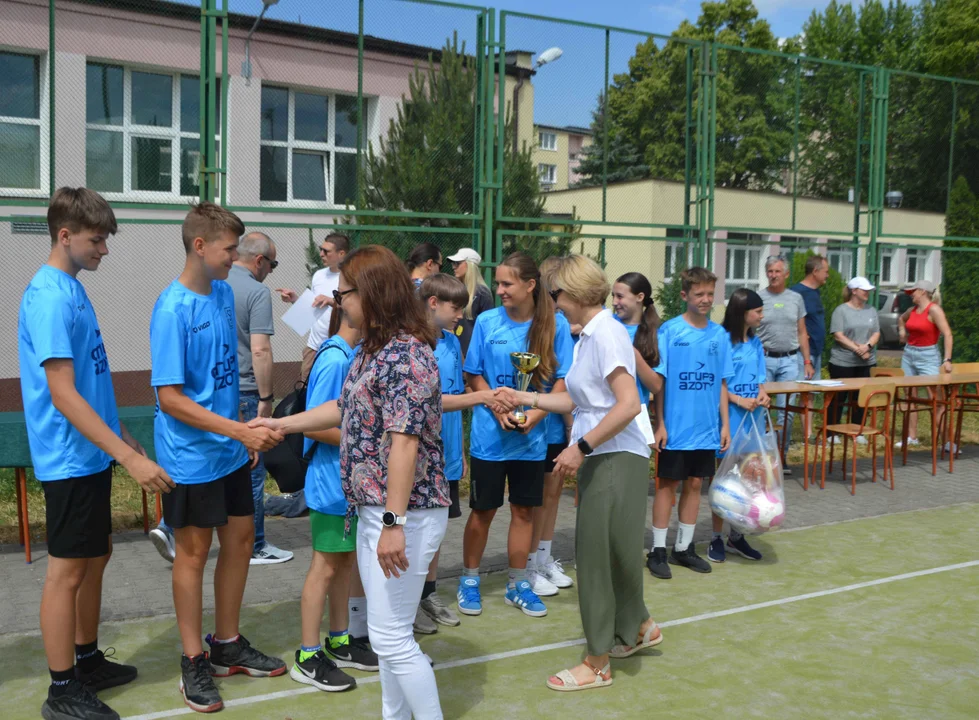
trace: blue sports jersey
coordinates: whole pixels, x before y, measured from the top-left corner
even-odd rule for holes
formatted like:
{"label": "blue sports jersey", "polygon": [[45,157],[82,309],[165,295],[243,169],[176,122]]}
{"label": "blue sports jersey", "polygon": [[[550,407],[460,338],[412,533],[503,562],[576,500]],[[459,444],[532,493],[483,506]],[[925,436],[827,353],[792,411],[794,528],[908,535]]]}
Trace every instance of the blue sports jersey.
{"label": "blue sports jersey", "polygon": [[[443,329],[434,351],[440,374],[442,395],[460,395],[465,393],[462,366],[462,351],[458,337]],[[463,475],[463,431],[461,410],[452,412],[443,412],[441,436],[443,443],[445,470],[446,479],[450,481],[458,481]]]}
{"label": "blue sports jersey", "polygon": [[113,386],[103,340],[94,310],[82,284],[75,278],[49,265],[42,265],[23,293],[18,322],[18,346],[21,386],[29,444],[35,475],[41,482],[87,476],[105,470],[111,462],[110,456],[85,438],[53,405],[43,362],[52,359],[69,359],[73,362],[75,387],[79,394],[114,432],[120,432]]}
{"label": "blue sports jersey", "polygon": [[[745,342],[741,342],[733,345],[731,357],[735,376],[728,382],[728,389],[732,394],[748,398],[753,398],[758,396],[761,383],[765,383],[766,375],[766,370],[763,346],[759,337],[755,336]],[[747,411],[730,402],[729,409],[730,430],[732,437],[736,433]],[[759,430],[765,431],[761,425],[764,421],[763,410],[754,413],[760,424]]]}
{"label": "blue sports jersey", "polygon": [[668,436],[666,450],[718,450],[720,446],[720,420],[718,411],[723,380],[730,382],[734,375],[729,335],[722,327],[710,320],[704,330],[693,327],[680,315],[663,324],[658,331],[660,363],[654,370],[665,378],[664,389],[664,421]]}
{"label": "blue sports jersey", "polygon": [[[531,322],[517,323],[510,319],[505,308],[499,307],[481,313],[476,321],[463,369],[466,373],[483,376],[491,389],[503,386],[516,388],[516,372],[509,361],[512,352],[526,352]],[[527,460],[543,460],[546,455],[546,422],[539,423],[527,433],[502,430],[491,410],[481,405],[474,408],[471,432],[470,454],[474,457],[488,461]],[[568,321],[562,316],[557,316],[554,347],[558,365],[554,379],[564,379],[571,364],[573,348]]]}
{"label": "blue sports jersey", "polygon": [[[330,515],[345,516],[348,507],[341,484],[339,447],[318,442],[307,469],[305,488],[305,497],[308,507],[318,512]],[[339,398],[343,384],[356,352],[340,335],[333,335],[322,344],[310,372],[307,383],[306,408],[310,409]],[[303,452],[307,454],[315,441],[305,438]]]}
{"label": "blue sports jersey", "polygon": [[[233,291],[225,281],[212,281],[210,295],[198,295],[175,280],[161,293],[153,309],[150,326],[151,384],[155,389],[163,386],[180,385],[189,398],[211,412],[234,421],[239,421],[239,386],[236,325]],[[212,481],[229,474],[249,461],[244,444],[225,436],[204,431],[181,422],[160,410],[158,394],[153,434],[158,461],[177,484],[198,484]]]}
{"label": "blue sports jersey", "polygon": [[[550,413],[544,418],[545,432],[545,437],[547,445],[567,445],[568,439],[564,421],[564,416],[559,414]],[[556,327],[561,327],[563,324],[568,326],[570,335],[570,325],[562,312],[558,309],[556,317]],[[577,336],[571,336],[572,341],[571,345],[572,361],[574,346],[577,341]],[[550,385],[547,392],[551,391]]]}
{"label": "blue sports jersey", "polygon": [[[636,381],[641,403],[648,404],[649,400],[649,391],[640,380],[637,372]],[[630,339],[634,344],[636,334],[639,326],[626,324],[622,323],[624,325],[629,334]],[[613,316],[621,322],[622,322],[617,316]]]}

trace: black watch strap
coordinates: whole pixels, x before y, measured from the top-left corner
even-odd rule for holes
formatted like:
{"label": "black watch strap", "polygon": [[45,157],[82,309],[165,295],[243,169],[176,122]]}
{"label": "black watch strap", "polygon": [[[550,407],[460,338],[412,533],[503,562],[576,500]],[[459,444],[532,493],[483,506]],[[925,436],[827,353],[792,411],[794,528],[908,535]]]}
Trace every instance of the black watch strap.
{"label": "black watch strap", "polygon": [[259,397],[260,402],[270,402],[274,401],[275,398],[274,393],[264,397]]}
{"label": "black watch strap", "polygon": [[593,449],[587,441],[582,437],[577,443],[578,447],[583,454],[587,456],[593,452]]}

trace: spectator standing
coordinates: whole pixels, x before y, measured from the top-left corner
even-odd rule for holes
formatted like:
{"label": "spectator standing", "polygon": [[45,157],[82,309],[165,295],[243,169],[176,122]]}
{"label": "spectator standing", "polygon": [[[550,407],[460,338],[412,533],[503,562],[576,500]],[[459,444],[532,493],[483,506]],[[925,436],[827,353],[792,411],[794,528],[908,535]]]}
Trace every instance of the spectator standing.
{"label": "spectator standing", "polygon": [[[835,309],[831,319],[831,329],[835,342],[830,355],[829,369],[831,378],[868,378],[872,367],[876,365],[876,347],[880,338],[880,329],[876,308],[867,305],[869,294],[875,287],[864,277],[858,276],[849,281],[843,293],[844,302]],[[830,409],[828,423],[835,424],[839,423],[844,403],[854,400],[856,392],[837,393],[837,398]],[[863,408],[852,407],[850,422],[861,423],[863,416]],[[855,442],[866,444],[866,438],[860,436]]]}
{"label": "spectator standing", "polygon": [[448,259],[452,266],[455,277],[462,281],[466,287],[469,298],[463,317],[458,327],[458,335],[463,355],[467,353],[476,319],[481,313],[494,307],[494,302],[492,292],[486,284],[480,272],[481,255],[472,248],[462,248]]}
{"label": "spectator standing", "polygon": [[442,254],[438,247],[430,242],[423,242],[415,247],[410,254],[406,263],[415,287],[420,287],[423,280],[439,272],[442,264]]}
{"label": "spectator standing", "polygon": [[[829,276],[829,264],[825,257],[817,254],[808,257],[805,266],[805,278],[789,288],[802,296],[806,312],[805,323],[809,341],[809,356],[812,364],[813,376],[819,379],[821,372],[821,360],[825,345],[826,334],[825,313],[819,290],[825,285]],[[810,433],[809,426],[803,428],[807,437]],[[807,402],[811,404],[813,398],[810,395]]]}

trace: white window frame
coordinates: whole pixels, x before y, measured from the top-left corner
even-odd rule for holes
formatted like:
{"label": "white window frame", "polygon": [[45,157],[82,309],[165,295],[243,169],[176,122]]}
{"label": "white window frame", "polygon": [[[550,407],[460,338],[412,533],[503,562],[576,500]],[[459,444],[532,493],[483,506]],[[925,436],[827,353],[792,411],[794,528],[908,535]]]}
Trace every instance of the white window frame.
{"label": "white window frame", "polygon": [[[925,279],[927,272],[927,267],[930,256],[930,251],[922,249],[909,249],[905,251],[905,261],[904,276],[907,283],[913,283],[919,280]],[[914,262],[916,271],[912,276],[911,269],[912,259]]]}
{"label": "white window frame", "polygon": [[[123,188],[122,192],[110,191],[99,191],[102,196],[111,201],[163,203],[184,202],[194,200],[198,195],[180,195],[180,181],[181,139],[200,140],[200,132],[186,132],[181,129],[181,76],[200,78],[197,75],[165,69],[152,68],[135,65],[123,65],[114,61],[105,61],[91,57],[86,60],[86,69],[89,63],[123,68],[123,125],[111,125],[86,122],[86,140],[88,130],[116,132],[123,135]],[[148,126],[132,123],[132,72],[171,76],[171,127]],[[171,192],[165,192],[133,189],[132,154],[132,142],[133,138],[167,139],[171,141]],[[215,142],[221,142],[220,129],[215,132]],[[218,173],[218,193],[221,179]],[[89,90],[86,86],[86,103]]]}
{"label": "white window frame", "polygon": [[[854,277],[852,249],[830,242],[827,246],[826,255],[829,266],[838,271],[845,283]],[[836,259],[838,267],[834,267],[834,259]]]}
{"label": "white window frame", "polygon": [[[879,250],[879,284],[884,285],[897,285],[895,278],[896,262],[897,257],[894,248],[881,246]],[[888,265],[888,271],[886,276],[884,272],[884,261],[885,257],[889,260]]]}
{"label": "white window frame", "polygon": [[[552,152],[557,152],[558,149],[557,136],[556,132],[540,130],[538,133],[538,145],[541,150]],[[545,143],[545,138],[549,138],[550,142]]]}
{"label": "white window frame", "polygon": [[538,163],[538,172],[540,184],[543,187],[553,187],[557,182],[557,164]]}
{"label": "white window frame", "polygon": [[[763,248],[740,244],[727,246],[725,256],[725,302],[735,290],[742,287],[751,289],[757,292],[762,285],[762,281],[760,275],[763,271],[764,263],[762,256]],[[745,254],[740,273],[732,272],[738,268],[732,268],[735,253],[743,251]],[[756,264],[758,271],[754,277],[749,277],[750,269],[750,258],[753,253],[756,257]]]}
{"label": "white window frame", "polygon": [[694,247],[695,243],[691,242],[667,242],[665,246],[664,267],[664,281],[670,282],[679,265],[678,261],[682,256],[685,247],[687,256],[685,267],[691,267],[693,263]]}
{"label": "white window frame", "polygon": [[40,136],[39,151],[40,172],[39,177],[40,188],[8,188],[0,185],[0,195],[7,197],[36,198],[49,196],[50,182],[50,112],[48,78],[48,55],[29,49],[0,46],[0,52],[36,57],[40,60],[38,64],[40,97],[39,108],[39,119],[25,118],[0,115],[0,123],[14,125],[38,127]]}
{"label": "white window frame", "polygon": [[[287,197],[286,201],[261,199],[261,188],[258,188],[261,206],[282,207],[295,203],[301,203],[304,208],[320,208],[331,209],[346,208],[350,206],[334,202],[336,158],[337,154],[357,155],[356,147],[335,146],[336,112],[336,96],[357,97],[346,92],[285,86],[272,83],[262,85],[271,89],[288,90],[288,104],[287,137],[286,141],[261,139],[259,134],[259,147],[272,147],[287,148]],[[326,200],[294,199],[292,171],[294,151],[326,154],[329,162],[324,166]],[[327,121],[327,136],[329,143],[300,140],[295,140],[295,98],[296,92],[328,98]],[[369,135],[368,130],[371,107],[370,98],[364,97],[367,109],[367,116],[364,120],[362,136],[363,148],[367,148]]]}

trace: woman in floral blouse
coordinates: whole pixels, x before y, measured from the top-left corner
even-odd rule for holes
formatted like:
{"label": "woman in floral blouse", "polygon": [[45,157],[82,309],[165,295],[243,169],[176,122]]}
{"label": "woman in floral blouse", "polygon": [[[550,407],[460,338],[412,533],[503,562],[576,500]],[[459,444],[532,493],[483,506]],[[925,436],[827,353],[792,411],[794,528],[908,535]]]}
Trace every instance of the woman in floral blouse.
{"label": "woman in floral blouse", "polygon": [[442,409],[439,372],[433,350],[437,337],[403,263],[389,249],[370,244],[351,252],[340,265],[339,287],[333,297],[353,327],[360,328],[364,341],[348,372],[339,400],[287,418],[256,420],[288,434],[341,427],[340,474],[350,513],[357,512],[357,561],[368,599],[368,628],[371,645],[379,659],[384,719],[412,716],[419,720],[442,719],[434,672],[413,637],[412,628],[430,561],[439,547],[446,528],[450,495],[444,473],[443,450],[440,436]]}

